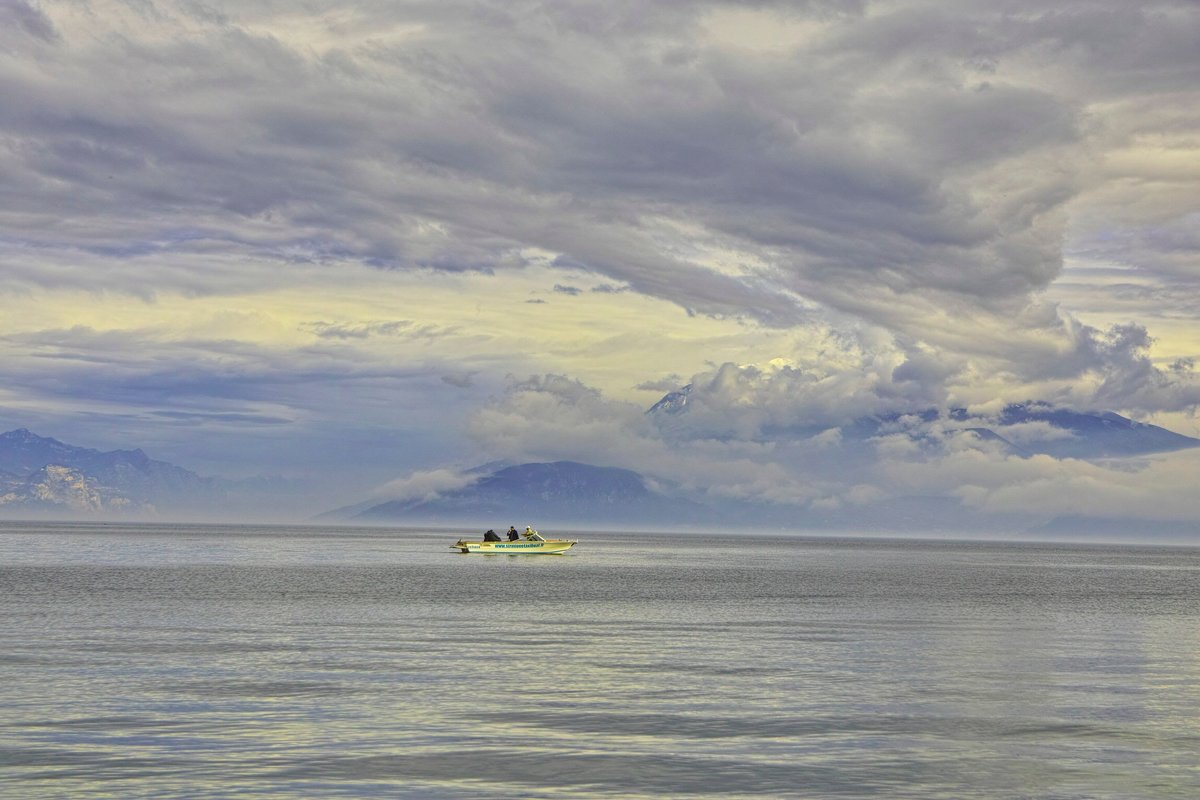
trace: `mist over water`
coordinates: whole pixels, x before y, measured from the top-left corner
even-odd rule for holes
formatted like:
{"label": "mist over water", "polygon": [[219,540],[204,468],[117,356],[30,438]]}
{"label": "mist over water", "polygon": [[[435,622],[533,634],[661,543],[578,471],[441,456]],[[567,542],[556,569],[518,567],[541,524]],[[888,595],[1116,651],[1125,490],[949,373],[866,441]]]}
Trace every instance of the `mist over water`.
{"label": "mist over water", "polygon": [[581,543],[567,556],[476,556],[449,551],[458,533],[351,529],[0,524],[0,797],[611,797],[1195,798],[1200,789],[1200,548],[642,534],[578,534]]}

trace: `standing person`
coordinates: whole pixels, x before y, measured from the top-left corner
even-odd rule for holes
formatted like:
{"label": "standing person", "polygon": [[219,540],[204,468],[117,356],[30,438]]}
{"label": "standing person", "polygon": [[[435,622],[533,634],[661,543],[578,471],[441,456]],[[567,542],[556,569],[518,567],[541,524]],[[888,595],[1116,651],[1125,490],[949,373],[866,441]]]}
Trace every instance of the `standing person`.
{"label": "standing person", "polygon": [[510,525],[510,527],[507,533],[508,539],[510,541],[515,541],[519,539],[519,535],[515,527]]}

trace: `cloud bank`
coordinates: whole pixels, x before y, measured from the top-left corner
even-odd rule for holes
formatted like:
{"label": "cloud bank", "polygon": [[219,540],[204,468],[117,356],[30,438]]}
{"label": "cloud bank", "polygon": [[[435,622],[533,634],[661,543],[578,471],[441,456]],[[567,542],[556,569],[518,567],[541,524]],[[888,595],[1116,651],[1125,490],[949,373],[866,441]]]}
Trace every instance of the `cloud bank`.
{"label": "cloud bank", "polygon": [[[1073,3],[1051,9],[1023,3],[666,4],[538,3],[517,7],[488,2],[314,4],[303,14],[265,2],[135,6],[95,0],[46,8],[10,1],[3,124],[5,173],[22,187],[3,203],[4,224],[16,246],[66,248],[107,257],[193,259],[233,253],[266,257],[282,273],[291,261],[355,259],[384,268],[505,269],[532,247],[701,312],[744,314],[782,323],[799,319],[806,299],[914,329],[935,302],[969,313],[1008,313],[1060,274],[1068,204],[1113,183],[1095,171],[1107,156],[1128,172],[1162,173],[1131,151],[1151,132],[1195,130],[1195,104],[1174,103],[1198,85],[1197,16],[1191,3]],[[1106,259],[1195,278],[1190,214],[1160,198],[1158,208],[1136,208],[1139,227],[1107,247]],[[783,44],[755,46],[763,26],[776,26]]]}
{"label": "cloud bank", "polygon": [[[471,432],[485,451],[516,461],[582,460],[640,470],[658,490],[711,503],[733,500],[763,508],[792,509],[797,526],[850,515],[855,510],[878,508],[884,527],[912,525],[912,521],[948,525],[973,517],[975,526],[1011,525],[1010,533],[1065,517],[1088,516],[1192,524],[1200,521],[1193,498],[1195,470],[1200,466],[1200,449],[1133,457],[1075,458],[1037,454],[1038,446],[1074,437],[1071,432],[1044,422],[1010,422],[986,409],[963,415],[920,413],[861,418],[857,408],[830,409],[819,391],[808,392],[794,365],[776,363],[763,368],[726,364],[692,382],[685,413],[646,413],[562,376],[544,376],[513,384],[505,395],[472,418]],[[894,516],[903,502],[912,520]],[[780,398],[776,406],[762,400],[764,395]],[[980,428],[981,424],[1001,433],[1002,439]],[[871,388],[861,388],[863,396],[876,397]]]}

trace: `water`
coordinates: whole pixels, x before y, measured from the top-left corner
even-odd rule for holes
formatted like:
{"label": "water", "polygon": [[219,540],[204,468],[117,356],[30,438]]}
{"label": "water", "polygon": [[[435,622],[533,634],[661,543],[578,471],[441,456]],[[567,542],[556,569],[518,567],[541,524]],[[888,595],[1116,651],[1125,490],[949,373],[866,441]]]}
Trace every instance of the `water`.
{"label": "water", "polygon": [[0,528],[0,796],[16,798],[260,797],[544,798],[591,797],[1196,798],[1200,786],[1200,549],[1177,548],[609,534],[589,534],[569,556],[477,556],[450,552],[456,534],[352,529],[146,527],[1,523]]}

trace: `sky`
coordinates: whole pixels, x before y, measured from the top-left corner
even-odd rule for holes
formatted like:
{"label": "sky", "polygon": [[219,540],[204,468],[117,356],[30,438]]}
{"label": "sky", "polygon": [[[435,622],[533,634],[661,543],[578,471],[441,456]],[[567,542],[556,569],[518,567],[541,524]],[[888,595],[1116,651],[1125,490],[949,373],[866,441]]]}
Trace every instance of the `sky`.
{"label": "sky", "polygon": [[[99,449],[134,447],[205,475],[281,475],[312,484],[309,511],[375,496],[426,496],[463,483],[463,469],[491,461],[573,460],[627,468],[692,492],[807,508],[865,505],[911,493],[947,497],[984,515],[1018,508],[1200,522],[1196,451],[1100,463],[1009,454],[943,431],[932,450],[885,437],[851,459],[840,446],[840,428],[861,416],[964,407],[985,415],[1024,400],[1114,412],[1200,437],[1200,32],[1200,5],[1179,2],[967,0],[725,2],[186,0],[0,0],[0,424]],[[688,430],[665,431],[644,413],[664,392],[694,386]],[[822,433],[783,443],[765,433],[781,426]]]}

